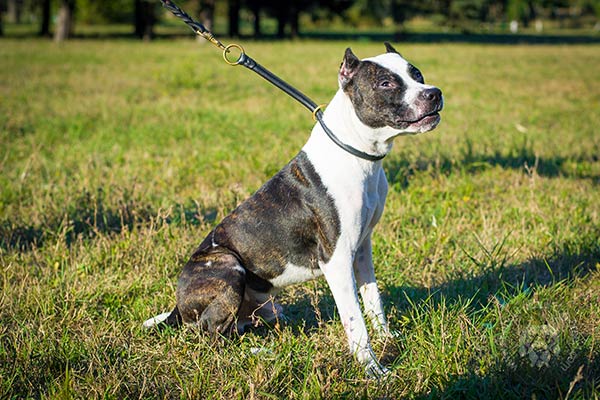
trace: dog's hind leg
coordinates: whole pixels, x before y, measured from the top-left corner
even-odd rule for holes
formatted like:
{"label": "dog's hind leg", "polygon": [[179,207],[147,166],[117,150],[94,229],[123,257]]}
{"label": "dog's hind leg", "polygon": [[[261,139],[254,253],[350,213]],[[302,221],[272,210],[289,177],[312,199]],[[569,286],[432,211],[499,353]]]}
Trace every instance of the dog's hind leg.
{"label": "dog's hind leg", "polygon": [[240,264],[237,258],[227,253],[210,253],[196,255],[186,264],[179,278],[177,293],[177,308],[183,322],[187,323],[196,324],[202,329],[211,333],[228,334],[235,330],[235,325],[236,316],[243,300],[245,287],[245,270]]}

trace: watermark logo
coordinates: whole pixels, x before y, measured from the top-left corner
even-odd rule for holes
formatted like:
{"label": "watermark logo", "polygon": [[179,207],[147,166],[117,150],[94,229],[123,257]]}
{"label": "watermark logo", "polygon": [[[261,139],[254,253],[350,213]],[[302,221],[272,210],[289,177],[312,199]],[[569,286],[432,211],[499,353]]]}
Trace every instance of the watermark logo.
{"label": "watermark logo", "polygon": [[559,336],[557,330],[550,325],[544,324],[529,327],[521,334],[519,344],[519,355],[529,360],[532,366],[539,368],[547,367],[553,357],[557,357],[560,353],[559,340]]}

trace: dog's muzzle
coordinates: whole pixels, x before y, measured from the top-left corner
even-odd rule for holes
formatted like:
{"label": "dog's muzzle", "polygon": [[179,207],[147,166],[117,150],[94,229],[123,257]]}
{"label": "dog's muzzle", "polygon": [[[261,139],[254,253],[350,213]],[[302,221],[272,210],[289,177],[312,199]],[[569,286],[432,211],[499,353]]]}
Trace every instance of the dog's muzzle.
{"label": "dog's muzzle", "polygon": [[419,133],[426,132],[434,129],[439,123],[441,119],[439,112],[443,109],[443,96],[440,89],[433,87],[425,89],[420,93],[416,102],[415,118],[410,120],[397,119],[396,122],[397,126],[403,128],[408,132]]}

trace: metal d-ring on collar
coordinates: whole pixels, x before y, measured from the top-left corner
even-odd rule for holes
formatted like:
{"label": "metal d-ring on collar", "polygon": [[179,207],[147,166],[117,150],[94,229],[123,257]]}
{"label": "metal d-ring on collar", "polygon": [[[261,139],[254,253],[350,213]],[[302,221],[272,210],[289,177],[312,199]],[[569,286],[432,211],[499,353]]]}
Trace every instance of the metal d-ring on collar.
{"label": "metal d-ring on collar", "polygon": [[[195,33],[203,37],[211,43],[223,51],[223,57],[226,63],[232,66],[241,65],[251,70],[299,102],[309,110],[320,124],[327,136],[338,146],[345,151],[359,158],[371,161],[378,161],[384,158],[386,155],[373,155],[362,151],[342,142],[326,125],[323,119],[322,105],[318,105],[301,92],[259,64],[245,53],[244,49],[238,44],[223,45],[214,35],[201,24],[193,19],[179,7],[169,0],[161,0],[163,6],[169,10],[176,16],[183,20]],[[239,53],[238,59],[233,60],[229,58],[232,49],[236,49]]]}

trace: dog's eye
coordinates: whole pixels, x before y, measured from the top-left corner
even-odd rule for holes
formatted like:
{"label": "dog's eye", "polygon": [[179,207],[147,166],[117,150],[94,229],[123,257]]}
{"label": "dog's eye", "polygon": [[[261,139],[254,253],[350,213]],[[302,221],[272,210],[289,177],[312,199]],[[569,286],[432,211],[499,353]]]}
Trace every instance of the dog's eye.
{"label": "dog's eye", "polygon": [[396,85],[392,82],[387,80],[382,80],[384,81],[379,82],[379,87],[384,88],[394,88],[395,86]]}
{"label": "dog's eye", "polygon": [[424,83],[424,78],[420,71],[417,70],[414,75],[414,80],[422,84]]}
{"label": "dog's eye", "polygon": [[424,84],[424,78],[420,71],[415,67],[413,65],[409,65],[408,70],[409,75],[417,82],[423,84]]}

